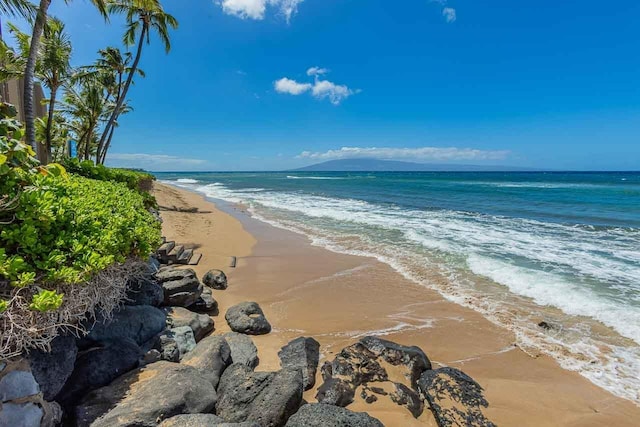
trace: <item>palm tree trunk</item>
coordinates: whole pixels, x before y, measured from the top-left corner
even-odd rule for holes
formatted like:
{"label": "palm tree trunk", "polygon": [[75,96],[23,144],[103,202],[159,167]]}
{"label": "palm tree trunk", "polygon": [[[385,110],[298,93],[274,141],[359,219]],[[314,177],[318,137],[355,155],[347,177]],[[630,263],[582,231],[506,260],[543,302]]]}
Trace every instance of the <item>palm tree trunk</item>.
{"label": "palm tree trunk", "polygon": [[116,126],[115,125],[111,127],[110,133],[104,148],[100,162],[100,164],[104,164],[108,150],[110,146]]}
{"label": "palm tree trunk", "polygon": [[46,150],[47,158],[41,163],[49,163],[52,158],[52,132],[54,116],[54,111],[57,93],[57,87],[51,87],[51,92],[48,110],[48,118],[46,128]]}
{"label": "palm tree trunk", "polygon": [[[96,149],[96,164],[98,164],[101,157],[101,155],[103,148],[103,139],[101,136],[101,138]],[[103,105],[106,105],[108,101],[110,96],[111,96],[108,90],[106,90],[106,95],[103,102]],[[103,132],[104,134],[106,131],[106,126]]]}
{"label": "palm tree trunk", "polygon": [[103,145],[108,133],[109,133],[119,115],[121,109],[138,66],[141,57],[143,45],[148,31],[148,24],[143,22],[143,26],[141,32],[136,55],[134,62],[131,68],[125,84],[120,97],[113,111],[101,137],[100,145]]}
{"label": "palm tree trunk", "polygon": [[37,152],[35,132],[35,108],[33,96],[35,70],[38,52],[40,44],[40,40],[44,30],[44,26],[46,22],[48,10],[52,0],[40,0],[39,6],[33,30],[29,54],[27,61],[24,77],[24,105],[26,134],[26,142]]}

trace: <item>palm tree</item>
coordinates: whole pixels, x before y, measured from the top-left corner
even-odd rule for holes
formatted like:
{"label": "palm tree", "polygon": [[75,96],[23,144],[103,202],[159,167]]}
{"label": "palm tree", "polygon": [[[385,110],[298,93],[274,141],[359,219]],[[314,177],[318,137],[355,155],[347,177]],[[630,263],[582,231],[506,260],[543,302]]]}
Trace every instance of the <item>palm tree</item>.
{"label": "palm tree", "polygon": [[109,2],[108,9],[110,13],[126,14],[127,28],[123,38],[125,45],[130,46],[136,44],[136,34],[138,39],[137,52],[121,94],[106,125],[98,146],[103,146],[120,113],[140,60],[144,43],[150,44],[150,33],[152,28],[165,46],[165,52],[169,52],[171,47],[169,35],[169,27],[176,30],[179,22],[171,15],[166,13],[158,0],[115,0]]}
{"label": "palm tree", "polygon": [[26,19],[32,18],[35,13],[35,9],[34,5],[27,0],[0,0],[0,14],[4,15],[15,16],[20,16]]}
{"label": "palm tree", "polygon": [[45,136],[46,159],[40,159],[44,163],[50,162],[52,151],[52,128],[54,124],[53,116],[54,115],[57,93],[60,88],[68,79],[71,75],[71,69],[70,62],[72,49],[70,40],[68,36],[65,32],[65,25],[59,20],[54,18],[49,20],[44,32],[44,37],[42,45],[42,54],[40,68],[41,79],[45,86],[50,90],[50,94]]}
{"label": "palm tree", "polygon": [[[25,121],[25,133],[26,141],[34,150],[37,149],[35,139],[35,108],[33,96],[33,92],[36,63],[40,48],[40,43],[47,20],[48,10],[52,0],[40,0],[39,6],[37,10],[36,17],[33,28],[28,58],[26,64],[24,76],[24,99]],[[109,0],[90,0],[98,9],[103,16],[108,20],[106,2]],[[18,0],[2,0],[1,1],[14,3]]]}
{"label": "palm tree", "polygon": [[[89,75],[96,76],[102,83],[107,91],[107,95],[111,97],[117,106],[122,96],[125,76],[129,74],[137,74],[145,78],[145,72],[139,68],[134,71],[130,65],[132,60],[132,55],[129,51],[123,54],[117,47],[108,47],[99,51],[100,57],[94,65],[85,68],[89,70]],[[118,127],[114,121],[114,125],[105,129],[98,145],[96,163],[104,163],[108,149],[116,127]],[[132,109],[124,104],[123,104],[115,119],[121,114]]]}

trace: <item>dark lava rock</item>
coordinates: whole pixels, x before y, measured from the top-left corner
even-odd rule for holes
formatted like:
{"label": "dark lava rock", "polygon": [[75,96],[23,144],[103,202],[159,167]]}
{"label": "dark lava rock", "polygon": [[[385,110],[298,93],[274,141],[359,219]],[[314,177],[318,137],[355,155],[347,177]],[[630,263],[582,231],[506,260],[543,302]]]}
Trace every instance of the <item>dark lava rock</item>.
{"label": "dark lava rock", "polygon": [[264,427],[273,427],[284,426],[287,421],[299,408],[302,402],[303,385],[301,372],[283,369],[277,372],[253,372],[249,367],[239,364],[233,364],[226,369],[220,381],[218,388],[219,399],[216,408],[216,413],[229,422],[253,421]]}
{"label": "dark lava rock", "polygon": [[214,387],[217,387],[221,376],[225,369],[232,363],[231,352],[229,345],[223,336],[209,336],[198,343],[196,347],[183,358],[182,363],[193,367],[199,370],[202,376],[211,382]]}
{"label": "dark lava rock", "polygon": [[192,310],[197,312],[210,314],[213,315],[219,315],[218,303],[213,297],[211,289],[207,287],[204,287],[201,295],[192,306],[188,307]]}
{"label": "dark lava rock", "polygon": [[282,348],[278,354],[282,368],[291,369],[300,369],[303,376],[303,383],[306,391],[314,387],[316,373],[319,361],[319,353],[320,345],[314,338],[301,337],[292,341]]}
{"label": "dark lava rock", "polygon": [[162,422],[158,427],[262,427],[258,424],[253,422],[233,423],[227,423],[221,418],[212,414],[187,414],[176,416]]}
{"label": "dark lava rock", "polygon": [[225,318],[232,331],[252,335],[261,335],[269,333],[271,330],[271,326],[266,319],[262,310],[258,304],[254,302],[244,302],[231,307],[226,311]]}
{"label": "dark lava rock", "polygon": [[168,307],[164,309],[167,316],[167,327],[174,328],[188,326],[192,329],[196,342],[201,340],[203,338],[210,332],[214,330],[214,322],[209,315],[195,313],[184,308],[178,307]]}
{"label": "dark lava rock", "polygon": [[224,337],[230,347],[232,363],[237,364],[242,364],[253,369],[258,366],[259,360],[256,347],[250,337],[246,335],[234,332],[231,332],[224,335]]}
{"label": "dark lava rock", "polygon": [[143,305],[158,306],[162,304],[164,299],[164,292],[162,286],[156,281],[151,278],[142,278],[138,279],[133,279],[129,281],[126,305]]}
{"label": "dark lava rock", "polygon": [[465,373],[453,368],[446,367],[424,372],[418,382],[420,390],[428,403],[434,415],[439,426],[444,427],[462,426],[475,427],[494,427],[496,426],[483,415],[482,408],[488,407],[488,403],[484,397],[482,387]]}
{"label": "dark lava rock", "polygon": [[155,348],[160,354],[161,360],[171,362],[180,362],[180,352],[177,341],[169,334],[163,333],[157,337],[156,341]]}
{"label": "dark lava rock", "polygon": [[30,352],[29,356],[32,373],[39,385],[45,400],[52,400],[60,391],[71,375],[74,369],[74,364],[78,350],[75,337],[71,336],[58,336],[51,342],[51,352],[46,352],[35,350]]}
{"label": "dark lava rock", "polygon": [[162,285],[164,292],[164,304],[171,306],[189,307],[195,303],[201,296],[203,288],[194,271],[191,269],[165,268],[156,273],[156,278]]}
{"label": "dark lava rock", "polygon": [[159,350],[163,356],[164,354],[171,355],[171,361],[175,361],[173,358],[173,346],[176,345],[179,353],[179,359],[181,359],[196,347],[196,341],[192,329],[188,326],[183,326],[166,330],[159,335]]}
{"label": "dark lava rock", "polygon": [[[325,363],[321,370],[324,383],[318,390],[317,396],[318,402],[342,406],[346,406],[353,402],[356,390],[359,386],[374,387],[376,383],[388,383],[394,387],[395,392],[387,395],[391,400],[408,408],[416,418],[423,412],[423,406],[418,393],[417,380],[424,371],[431,368],[431,364],[427,357],[420,348],[413,346],[403,346],[389,341],[374,337],[364,337],[359,342],[344,349],[337,355],[333,361]],[[387,365],[394,366],[393,370],[386,370]]]}
{"label": "dark lava rock", "polygon": [[321,403],[343,407],[345,407],[352,403],[353,403],[355,394],[356,387],[354,387],[349,383],[340,379],[331,377],[326,379],[322,385],[318,389],[316,396],[317,401]]}
{"label": "dark lava rock", "polygon": [[220,270],[209,270],[204,276],[202,282],[207,286],[213,289],[219,290],[223,290],[227,289],[228,285],[227,277],[226,277],[225,273]]}
{"label": "dark lava rock", "polygon": [[73,373],[56,399],[66,407],[74,404],[88,392],[107,385],[121,375],[137,367],[141,354],[141,350],[135,342],[129,339],[122,339],[103,342],[101,347],[94,348],[82,353],[77,359]]}
{"label": "dark lava rock", "polygon": [[337,406],[322,404],[308,404],[302,406],[298,412],[288,419],[286,427],[384,427],[381,422],[365,413],[357,413]]}
{"label": "dark lava rock", "polygon": [[130,372],[118,378],[109,385],[89,393],[75,409],[76,420],[78,427],[154,427],[165,419],[181,414],[209,413],[213,411],[217,399],[215,390],[209,381],[205,379],[197,369],[184,365],[161,361]]}
{"label": "dark lava rock", "polygon": [[110,321],[97,321],[85,339],[83,339],[83,347],[86,348],[88,344],[115,339],[131,339],[141,346],[165,329],[166,323],[166,314],[161,310],[151,306],[124,306],[114,313]]}

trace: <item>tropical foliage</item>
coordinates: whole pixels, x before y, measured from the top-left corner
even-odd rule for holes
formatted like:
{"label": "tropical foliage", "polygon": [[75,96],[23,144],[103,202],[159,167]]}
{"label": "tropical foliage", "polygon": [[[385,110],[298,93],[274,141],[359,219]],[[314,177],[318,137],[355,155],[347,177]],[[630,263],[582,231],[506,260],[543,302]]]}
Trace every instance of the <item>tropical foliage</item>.
{"label": "tropical foliage", "polygon": [[[0,40],[0,83],[11,79],[24,78],[25,140],[37,154],[37,158],[44,164],[71,156],[73,150],[81,160],[92,160],[97,164],[104,164],[122,115],[132,111],[128,95],[136,77],[145,77],[139,66],[144,46],[150,44],[152,38],[157,38],[168,52],[170,48],[170,31],[179,25],[174,17],[165,12],[159,0],[90,0],[108,21],[110,14],[124,15],[126,25],[123,40],[125,48],[135,48],[134,53],[122,50],[115,45],[98,50],[98,59],[92,64],[72,68],[72,41],[65,31],[64,23],[47,15],[52,0],[41,0],[37,6],[26,0],[0,0],[0,14],[25,17],[34,26],[30,34],[23,33],[15,26],[9,25],[13,40],[13,48]],[[36,119],[33,101],[33,81],[38,81],[47,89],[50,96],[48,100],[47,117]]]}

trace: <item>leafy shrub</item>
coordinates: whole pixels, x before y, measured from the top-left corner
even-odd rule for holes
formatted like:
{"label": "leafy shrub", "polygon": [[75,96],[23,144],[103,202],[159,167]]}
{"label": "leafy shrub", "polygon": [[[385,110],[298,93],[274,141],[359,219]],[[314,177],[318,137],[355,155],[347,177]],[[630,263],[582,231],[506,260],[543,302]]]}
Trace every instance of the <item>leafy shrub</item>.
{"label": "leafy shrub", "polygon": [[[112,173],[120,182],[102,181],[67,174],[62,166],[55,164],[40,167],[32,148],[19,141],[23,134],[20,123],[13,119],[16,110],[7,104],[0,103],[0,294],[10,296],[14,294],[11,289],[30,287],[37,288],[38,292],[33,294],[29,309],[42,312],[58,309],[63,301],[63,295],[50,289],[61,283],[81,285],[95,274],[116,263],[123,263],[128,257],[137,256],[145,258],[160,244],[160,225],[146,209],[145,204],[150,196],[130,189],[134,184],[139,185],[142,174],[132,172]],[[0,314],[11,307],[10,301],[0,300]]]}
{"label": "leafy shrub", "polygon": [[89,178],[105,181],[113,181],[125,183],[130,189],[140,191],[150,191],[150,183],[156,178],[152,175],[142,171],[137,171],[126,169],[110,168],[103,165],[96,165],[90,160],[80,161],[76,158],[71,158],[63,161],[63,165],[68,172]]}

